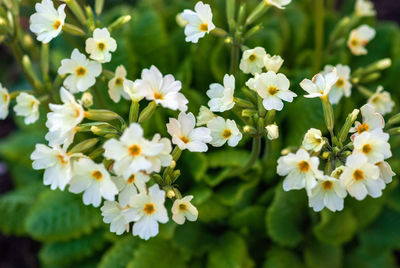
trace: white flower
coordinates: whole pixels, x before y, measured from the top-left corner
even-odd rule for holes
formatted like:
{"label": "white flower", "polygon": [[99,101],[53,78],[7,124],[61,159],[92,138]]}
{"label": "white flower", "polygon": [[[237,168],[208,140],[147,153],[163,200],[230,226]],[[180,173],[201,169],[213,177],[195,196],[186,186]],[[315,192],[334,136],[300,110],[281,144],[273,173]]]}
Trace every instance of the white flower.
{"label": "white flower", "polygon": [[355,137],[366,131],[371,131],[377,129],[383,129],[385,124],[384,119],[380,114],[376,112],[374,107],[370,104],[366,104],[361,107],[362,120],[362,124],[356,120],[354,128],[351,129],[350,132],[357,132],[350,137],[353,141]]}
{"label": "white flower", "polygon": [[257,47],[253,49],[244,50],[239,67],[245,74],[249,73],[253,74],[257,73],[261,73],[262,70],[264,66],[264,59],[266,55],[266,50],[262,47]]}
{"label": "white flower", "polygon": [[313,80],[305,79],[300,83],[300,86],[309,94],[307,95],[303,96],[307,98],[324,97],[328,96],[332,87],[337,81],[339,79],[337,75],[337,74],[335,67],[332,71],[326,74],[317,74],[311,79]]}
{"label": "white flower", "polygon": [[0,82],[0,119],[5,119],[8,115],[9,111],[10,97],[8,90],[5,87],[4,88]]}
{"label": "white flower", "polygon": [[98,164],[94,162],[89,158],[81,158],[73,164],[73,171],[72,178],[70,184],[69,191],[76,194],[84,192],[83,197],[83,202],[86,206],[91,204],[95,207],[98,207],[101,203],[102,196],[105,200],[114,201],[115,194],[118,194],[118,190],[116,186],[111,179],[109,174],[105,168],[103,164]]}
{"label": "white flower", "polygon": [[245,83],[247,87],[248,87],[252,90],[256,91],[255,84],[255,83],[258,78],[260,74],[258,73],[254,74],[254,77],[251,78]]}
{"label": "white flower", "polygon": [[125,80],[124,84],[123,85],[123,89],[125,94],[128,95],[128,99],[135,102],[140,102],[144,97],[143,93],[138,91],[137,84],[137,83],[130,80]]}
{"label": "white flower", "polygon": [[194,196],[190,195],[180,199],[176,199],[174,202],[171,210],[173,214],[172,219],[178,224],[182,224],[184,223],[186,219],[190,221],[196,221],[198,216],[198,212],[197,208],[190,203]]}
{"label": "white flower", "polygon": [[129,177],[125,178],[120,176],[115,178],[114,181],[117,186],[119,191],[118,200],[121,206],[125,207],[131,203],[131,198],[136,195],[140,192],[145,192],[146,190],[146,183],[150,180],[150,176],[142,172],[135,172],[137,173],[132,173]]}
{"label": "white flower", "polygon": [[368,0],[357,0],[355,6],[355,15],[359,17],[375,16],[376,14],[376,10],[375,12],[374,6],[372,2]]}
{"label": "white flower", "polygon": [[376,93],[371,96],[368,100],[368,104],[370,104],[375,107],[376,112],[381,113],[379,114],[384,115],[390,113],[391,113],[392,110],[395,104],[394,103],[389,92],[385,91],[384,90],[382,86],[378,86]]}
{"label": "white flower", "polygon": [[290,4],[291,2],[291,0],[264,0],[264,1],[266,4],[274,6],[280,9],[284,9],[286,5]]}
{"label": "white flower", "polygon": [[221,117],[216,117],[207,123],[207,127],[211,130],[212,141],[209,143],[215,147],[223,146],[227,142],[229,146],[233,147],[237,146],[238,142],[242,139],[242,134],[239,130],[234,120],[227,119],[226,121]]}
{"label": "white flower", "polygon": [[223,85],[216,83],[211,84],[209,89],[206,93],[210,100],[208,103],[211,111],[216,112],[223,112],[232,109],[235,104],[233,94],[234,96],[235,84],[235,79],[233,75],[225,74],[224,78]]}
{"label": "white flower", "polygon": [[170,74],[163,76],[156,66],[151,66],[150,69],[145,69],[142,71],[141,78],[135,81],[135,84],[139,93],[145,96],[147,100],[154,101],[164,107],[169,109],[174,110],[186,111],[188,101],[184,95],[180,91],[182,86],[180,81],[175,80],[174,76]]}
{"label": "white flower", "polygon": [[182,28],[186,26],[189,22],[183,19],[182,16],[183,12],[179,13],[178,13],[175,18],[177,24],[181,27],[182,27]]}
{"label": "white flower", "polygon": [[71,56],[71,59],[64,59],[61,61],[61,65],[58,70],[58,74],[62,75],[69,74],[64,81],[63,85],[69,90],[73,93],[81,92],[85,91],[89,88],[94,85],[96,81],[96,77],[100,75],[102,68],[100,63],[94,61],[88,60],[84,54],[80,53],[78,49],[74,49]]}
{"label": "white flower", "polygon": [[202,1],[198,1],[194,8],[195,12],[191,10],[185,9],[181,16],[182,20],[187,22],[186,26],[184,31],[186,36],[185,41],[190,42],[197,43],[200,38],[204,37],[206,33],[211,33],[209,32],[216,28],[212,21],[212,17],[213,15],[210,7],[208,4],[204,4]]}
{"label": "white flower", "polygon": [[37,121],[39,117],[39,108],[40,102],[33,96],[24,92],[20,94],[16,97],[17,105],[14,106],[14,110],[18,116],[24,116],[25,118],[24,120],[25,124],[31,124]]}
{"label": "white flower", "polygon": [[321,211],[325,206],[329,209],[334,212],[339,211],[343,209],[344,198],[346,197],[347,193],[341,184],[339,180],[325,175],[324,177],[318,179],[317,184],[311,191],[311,195],[309,197],[309,206],[313,208],[315,212]]}
{"label": "white flower", "polygon": [[296,154],[290,153],[287,155],[283,156],[278,159],[278,163],[277,172],[280,176],[286,176],[283,183],[283,189],[286,191],[298,189],[306,188],[308,193],[315,187],[317,183],[316,178],[322,177],[323,173],[318,169],[319,163],[319,159],[316,157],[310,157],[307,151],[303,149],[299,149]]}
{"label": "white flower", "polygon": [[333,66],[329,65],[325,66],[323,73],[323,74],[327,74],[335,69],[336,69],[336,73],[338,77],[338,79],[334,85],[332,87],[329,93],[329,101],[333,104],[337,104],[343,96],[343,95],[346,97],[350,97],[352,85],[350,81],[350,75],[351,71],[349,67],[345,65],[339,64],[335,66]]}
{"label": "white flower", "polygon": [[268,71],[267,73],[263,73],[258,76],[255,80],[254,87],[258,94],[263,100],[263,105],[266,110],[273,110],[281,111],[284,105],[282,100],[289,102],[293,102],[293,98],[297,96],[295,93],[289,90],[290,83],[284,74],[277,74],[272,71]]}
{"label": "white flower", "polygon": [[54,8],[53,1],[49,0],[42,0],[42,3],[36,3],[35,8],[36,12],[30,18],[30,30],[37,35],[37,40],[46,43],[50,42],[54,38],[58,36],[62,30],[64,23],[66,15],[64,11],[65,4],[60,5],[57,10]]}
{"label": "white flower", "polygon": [[379,178],[383,180],[386,184],[391,182],[392,181],[392,177],[396,175],[392,170],[391,167],[388,162],[384,161],[382,161],[375,164],[379,169],[380,173]]}
{"label": "white flower", "polygon": [[271,124],[265,127],[267,133],[267,137],[269,140],[273,140],[278,138],[279,136],[279,130],[278,126],[274,123],[275,124]]}
{"label": "white flower", "polygon": [[341,185],[347,190],[350,195],[354,197],[358,200],[364,199],[368,194],[374,198],[378,197],[382,195],[382,191],[385,187],[385,182],[379,178],[379,168],[375,165],[369,163],[367,157],[362,154],[353,154],[348,157],[346,161],[346,167],[340,177]]}
{"label": "white flower", "polygon": [[105,201],[103,206],[101,208],[104,223],[110,223],[110,231],[115,233],[118,235],[122,235],[125,231],[129,231],[129,223],[134,220],[135,212],[134,214],[135,209],[128,206],[122,207],[118,202],[112,201]]}
{"label": "white flower", "polygon": [[134,215],[135,223],[132,229],[133,235],[137,235],[142,238],[146,240],[158,234],[159,229],[158,222],[162,223],[166,223],[168,220],[168,216],[167,211],[164,205],[165,199],[165,192],[162,190],[160,190],[158,184],[156,184],[149,188],[149,194],[141,193],[137,195],[132,197],[132,207],[135,208]]}
{"label": "white flower", "polygon": [[195,116],[191,113],[186,114],[182,112],[178,115],[178,120],[174,118],[170,118],[167,127],[167,132],[171,135],[172,139],[172,143],[177,145],[181,150],[187,149],[192,152],[204,152],[208,150],[206,143],[211,142],[212,138],[211,135],[211,131],[205,127],[201,127],[195,128]]}
{"label": "white flower", "polygon": [[272,56],[269,54],[267,54],[264,58],[264,65],[267,71],[272,71],[276,73],[278,73],[278,72],[282,65],[284,61],[279,55],[276,55]]}
{"label": "white flower", "polygon": [[145,171],[149,173],[156,172],[156,173],[160,172],[162,166],[163,167],[167,167],[171,165],[172,159],[171,153],[172,149],[171,141],[167,138],[161,138],[161,134],[155,134],[152,140],[150,141],[154,144],[160,144],[163,146],[163,150],[158,154],[154,156],[150,156],[147,158],[151,163],[151,167]]}
{"label": "white flower", "polygon": [[126,77],[127,73],[126,70],[123,65],[119,65],[116,69],[114,77],[108,82],[108,88],[109,88],[108,92],[111,99],[116,103],[120,101],[121,97],[121,96],[126,99],[129,100],[130,98],[127,92],[125,92],[124,87],[124,82],[127,81]]}
{"label": "white flower", "polygon": [[143,129],[138,123],[132,123],[124,132],[119,141],[115,139],[111,139],[105,142],[103,146],[105,150],[104,155],[107,158],[114,160],[113,170],[119,175],[123,175],[124,177],[128,177],[132,174],[137,172],[137,171],[150,169],[152,164],[148,157],[153,157],[159,154],[163,151],[164,147],[163,143],[154,143],[148,140],[143,137]]}
{"label": "white flower", "polygon": [[359,56],[360,55],[364,55],[368,52],[365,46],[375,37],[376,31],[372,28],[367,25],[362,25],[357,28],[353,30],[350,32],[350,36],[348,40],[347,45],[351,51],[353,55]]}
{"label": "white flower", "polygon": [[63,104],[62,105],[56,104],[48,104],[51,112],[47,114],[47,120],[46,125],[50,131],[46,134],[45,138],[49,141],[50,145],[57,144],[63,145],[67,147],[72,143],[74,136],[76,132],[75,128],[84,118],[84,110],[80,104],[76,102],[74,96],[69,92],[63,88],[60,89],[61,102],[62,100]]}
{"label": "white flower", "polygon": [[111,61],[111,53],[109,52],[113,52],[117,49],[117,44],[115,40],[111,37],[109,31],[105,28],[100,29],[96,28],[93,33],[93,37],[91,37],[86,40],[86,47],[85,49],[88,54],[90,54],[90,58],[96,61],[101,63],[105,63]]}
{"label": "white flower", "polygon": [[383,160],[391,157],[392,155],[390,148],[390,144],[388,143],[389,135],[385,133],[380,129],[376,129],[370,132],[364,132],[356,137],[355,137],[353,142],[354,148],[353,154],[361,154],[365,155],[370,163],[374,164]]}
{"label": "white flower", "polygon": [[306,150],[310,151],[319,152],[325,144],[325,139],[324,141],[321,131],[318,129],[312,128],[310,129],[309,129],[305,135],[303,140],[302,145]]}
{"label": "white flower", "polygon": [[200,109],[199,113],[197,117],[197,124],[195,125],[200,126],[205,125],[211,120],[217,116],[209,109],[205,106],[201,106]]}
{"label": "white flower", "polygon": [[64,190],[65,186],[70,182],[72,174],[71,158],[81,156],[77,154],[69,155],[62,149],[57,145],[50,147],[43,144],[36,144],[35,150],[30,156],[33,161],[32,165],[33,169],[38,170],[45,169],[43,178],[44,182],[44,185],[49,185],[52,190],[58,189]]}

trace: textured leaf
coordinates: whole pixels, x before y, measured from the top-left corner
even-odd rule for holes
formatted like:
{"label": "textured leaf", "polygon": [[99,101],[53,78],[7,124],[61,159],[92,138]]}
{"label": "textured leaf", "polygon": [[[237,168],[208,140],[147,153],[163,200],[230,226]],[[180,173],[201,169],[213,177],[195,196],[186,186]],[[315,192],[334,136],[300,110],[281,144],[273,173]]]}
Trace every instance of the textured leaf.
{"label": "textured leaf", "polygon": [[389,268],[393,268],[397,267],[395,256],[390,251],[386,251],[382,253],[378,254],[374,253],[372,254],[361,249],[351,251],[346,257],[344,267],[349,267],[372,268],[378,268],[382,267]]}
{"label": "textured leaf", "polygon": [[50,242],[63,240],[64,241],[71,239],[80,237],[81,235],[90,233],[93,229],[102,223],[100,214],[97,208],[86,206],[82,203],[80,196],[66,192],[46,190],[41,193],[35,205],[30,212],[26,220],[26,229],[29,234],[37,240]]}
{"label": "textured leaf", "polygon": [[127,268],[151,268],[155,267],[172,268],[183,268],[187,267],[186,263],[189,257],[188,255],[184,255],[179,249],[172,245],[171,241],[164,240],[160,238],[156,237],[139,245],[137,249],[134,252],[134,258],[128,263]]}
{"label": "textured leaf", "polygon": [[327,268],[338,268],[342,267],[342,250],[340,247],[314,242],[308,245],[305,249],[304,254],[305,263],[308,268],[318,268],[322,267]]}
{"label": "textured leaf", "polygon": [[334,245],[338,245],[342,244],[351,240],[357,230],[357,220],[352,213],[351,210],[345,209],[343,211],[334,213],[324,209],[321,213],[321,222],[314,227],[314,233],[318,239],[322,242]]}
{"label": "textured leaf", "polygon": [[204,226],[198,222],[186,222],[185,224],[177,227],[173,241],[175,245],[183,251],[187,252],[191,255],[200,257],[202,255],[211,248],[216,241],[216,239],[208,229]]}
{"label": "textured leaf", "polygon": [[266,216],[266,225],[268,234],[272,239],[272,240],[281,245],[293,247],[303,240],[304,232],[302,225],[306,217],[306,213],[307,209],[306,204],[306,196],[305,191],[297,191],[283,192],[282,185],[278,185],[276,189],[275,197],[270,207],[268,208]]}
{"label": "textured leaf", "polygon": [[205,174],[207,170],[208,164],[206,155],[201,153],[194,153],[186,154],[184,151],[184,156],[180,159],[183,161],[178,164],[185,168],[182,168],[183,175],[189,176],[193,177],[195,181],[201,181],[204,177]]}
{"label": "textured leaf", "polygon": [[384,197],[378,198],[374,198],[368,197],[361,201],[352,198],[347,201],[349,202],[345,204],[345,208],[351,208],[353,214],[357,220],[358,229],[362,229],[369,225],[373,221],[378,217],[382,210],[384,202]]}
{"label": "textured leaf", "polygon": [[244,228],[248,231],[258,234],[265,233],[265,225],[263,222],[265,218],[266,209],[264,207],[255,205],[257,206],[253,206],[247,207],[233,214],[229,221],[230,225],[235,228]]}
{"label": "textured leaf", "polygon": [[235,181],[229,182],[220,187],[216,192],[215,195],[221,202],[222,204],[226,205],[231,206],[235,205],[239,203],[244,203],[244,199],[249,199],[247,195],[255,188],[258,183],[257,177],[250,177],[250,181],[245,182]]}
{"label": "textured leaf", "polygon": [[47,265],[51,264],[55,265],[62,264],[66,264],[78,261],[91,256],[100,250],[104,247],[106,243],[104,230],[100,229],[88,235],[85,235],[77,239],[72,240],[65,242],[57,242],[45,243],[40,250],[39,255],[40,260]]}
{"label": "textured leaf", "polygon": [[209,250],[207,267],[212,268],[216,267],[223,268],[247,268],[254,267],[254,262],[249,256],[247,246],[245,242],[239,235],[232,233],[228,233],[223,236],[219,242],[215,244],[213,249]]}
{"label": "textured leaf", "polygon": [[135,250],[140,243],[140,239],[136,238],[129,234],[125,238],[119,237],[118,241],[104,253],[99,264],[99,268],[125,268],[129,262],[133,259],[133,255]]}
{"label": "textured leaf", "polygon": [[267,253],[266,259],[263,266],[265,268],[303,268],[304,266],[301,261],[299,257],[297,256],[291,251],[281,248],[271,248]]}
{"label": "textured leaf", "polygon": [[228,207],[224,205],[217,199],[213,196],[208,199],[198,206],[198,210],[199,214],[198,219],[201,221],[205,222],[209,222],[215,220],[220,220],[227,216],[229,213]]}

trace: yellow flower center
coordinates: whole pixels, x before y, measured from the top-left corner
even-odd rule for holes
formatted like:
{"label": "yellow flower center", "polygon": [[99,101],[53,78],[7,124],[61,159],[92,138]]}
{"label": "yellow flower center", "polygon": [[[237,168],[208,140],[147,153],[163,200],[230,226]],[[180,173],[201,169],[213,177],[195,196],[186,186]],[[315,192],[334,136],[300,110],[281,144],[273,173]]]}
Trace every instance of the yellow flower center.
{"label": "yellow flower center", "polygon": [[232,133],[230,129],[225,129],[222,134],[222,136],[226,139],[227,139],[232,136]]}
{"label": "yellow flower center", "polygon": [[106,46],[104,42],[100,42],[97,44],[97,48],[102,51],[106,48]]}
{"label": "yellow flower center", "polygon": [[207,23],[204,23],[200,24],[200,28],[199,26],[200,30],[200,31],[207,32],[208,30],[208,24]]}
{"label": "yellow flower center", "polygon": [[344,86],[345,82],[342,78],[339,78],[336,83],[336,86],[340,88]]}
{"label": "yellow flower center", "polygon": [[4,103],[5,102],[7,102],[9,97],[9,95],[5,93],[5,94],[2,95]]}
{"label": "yellow flower center", "polygon": [[251,61],[255,61],[256,60],[256,56],[253,54],[252,53],[249,57],[250,62]]}
{"label": "yellow flower center", "polygon": [[180,205],[179,203],[179,210],[184,211],[188,208],[187,207],[186,204],[181,203]]}
{"label": "yellow flower center", "polygon": [[301,173],[302,172],[308,172],[310,168],[310,166],[308,162],[306,161],[300,161],[302,162],[298,163],[298,167]]}
{"label": "yellow flower center", "polygon": [[119,77],[115,80],[115,84],[118,86],[122,85],[123,83],[123,79]]}
{"label": "yellow flower center", "polygon": [[353,178],[357,181],[365,179],[364,178],[364,172],[362,170],[356,169],[358,170],[355,170],[353,174]]}
{"label": "yellow flower center", "polygon": [[59,158],[60,163],[64,165],[67,164],[68,164],[68,163],[67,159],[66,161],[63,155],[59,154],[57,156],[58,160]]}
{"label": "yellow flower center", "polygon": [[353,38],[353,40],[352,38],[350,42],[351,46],[355,47],[359,45],[360,42],[359,41],[357,38]]}
{"label": "yellow flower center", "polygon": [[81,66],[77,68],[76,71],[76,75],[79,76],[83,76],[85,75],[87,71],[86,68],[85,68]]}
{"label": "yellow flower center", "polygon": [[330,181],[324,181],[322,184],[323,189],[325,190],[329,190],[333,187],[333,183]]}
{"label": "yellow flower center", "polygon": [[61,22],[60,20],[56,20],[53,25],[54,30],[58,30],[59,26],[60,28]]}
{"label": "yellow flower center", "polygon": [[180,139],[186,144],[190,141],[186,136],[181,136]]}
{"label": "yellow flower center", "polygon": [[155,212],[155,208],[153,204],[151,203],[147,203],[146,205],[145,203],[144,209],[143,209],[146,214],[149,215],[153,214]]}
{"label": "yellow flower center", "polygon": [[128,149],[131,156],[136,156],[140,155],[141,151],[140,145],[139,147],[137,144],[133,144],[135,145],[130,146]]}
{"label": "yellow flower center", "polygon": [[97,180],[101,180],[103,178],[103,174],[98,170],[96,170],[92,173],[92,177]]}
{"label": "yellow flower center", "polygon": [[130,184],[134,183],[135,181],[135,175],[133,174],[128,178],[127,182]]}
{"label": "yellow flower center", "polygon": [[268,93],[272,96],[273,96],[278,93],[279,89],[278,91],[277,87],[273,86],[270,86],[268,89]]}
{"label": "yellow flower center", "polygon": [[164,99],[163,95],[161,93],[155,92],[154,94],[154,98],[160,100]]}
{"label": "yellow flower center", "polygon": [[372,148],[370,144],[365,144],[362,148],[362,152],[366,154],[367,154],[371,152]]}
{"label": "yellow flower center", "polygon": [[364,121],[364,123],[358,126],[357,129],[358,134],[360,134],[364,132],[369,130],[369,128],[368,123],[367,125]]}

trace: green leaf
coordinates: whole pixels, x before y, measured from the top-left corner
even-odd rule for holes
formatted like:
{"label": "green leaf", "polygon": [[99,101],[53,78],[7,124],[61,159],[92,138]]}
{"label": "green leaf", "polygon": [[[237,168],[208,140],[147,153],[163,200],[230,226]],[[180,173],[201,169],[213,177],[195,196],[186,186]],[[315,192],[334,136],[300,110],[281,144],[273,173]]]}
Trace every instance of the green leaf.
{"label": "green leaf", "polygon": [[125,237],[119,237],[118,241],[104,253],[99,264],[99,268],[125,268],[129,262],[133,259],[133,255],[135,250],[141,241],[140,239],[133,237],[130,233]]}
{"label": "green leaf", "polygon": [[252,176],[249,181],[245,182],[237,181],[232,181],[225,184],[218,189],[215,193],[216,198],[220,200],[222,204],[229,206],[233,206],[237,204],[247,202],[243,199],[249,200],[248,196],[250,192],[252,192],[260,180],[256,177]]}
{"label": "green leaf", "polygon": [[345,201],[349,201],[345,204],[345,208],[351,208],[353,214],[357,220],[357,229],[363,229],[376,219],[380,214],[382,210],[385,199],[384,197],[376,198],[368,197],[361,201],[351,198]]}
{"label": "green leaf", "polygon": [[281,183],[277,187],[275,195],[271,206],[268,208],[266,216],[266,225],[268,234],[271,238],[274,241],[280,245],[285,246],[293,247],[299,244],[304,239],[304,230],[302,225],[306,217],[307,208],[306,205],[306,196],[305,191],[294,191],[284,192]]}
{"label": "green leaf", "polygon": [[224,205],[217,199],[213,196],[209,198],[197,207],[198,209],[199,214],[198,219],[201,221],[206,222],[210,222],[216,220],[220,220],[227,216],[229,213],[229,207],[228,207]]}
{"label": "green leaf", "polygon": [[0,213],[2,220],[0,220],[0,231],[6,234],[10,234],[21,235],[26,233],[24,224],[27,216],[34,204],[40,191],[42,191],[44,187],[41,185],[32,185],[29,187],[23,188],[11,191],[4,194],[0,197]]}
{"label": "green leaf", "polygon": [[186,176],[190,176],[194,178],[195,181],[200,181],[203,179],[208,167],[207,158],[205,154],[201,153],[193,153],[187,154],[185,151],[182,158],[181,159],[182,161],[178,164],[183,167],[184,167],[182,170],[183,174],[186,174]]}
{"label": "green leaf", "polygon": [[265,207],[256,205],[254,206],[247,207],[233,214],[229,221],[230,225],[235,228],[241,229],[245,229],[246,232],[251,231],[251,233],[255,233],[258,235],[265,233],[265,225],[263,222],[265,218],[266,211]]}
{"label": "green leaf", "polygon": [[209,252],[208,257],[207,267],[212,268],[216,267],[221,268],[247,268],[254,267],[254,261],[249,257],[247,246],[245,241],[239,235],[232,233],[224,234],[218,244],[217,242]]}
{"label": "green leaf", "polygon": [[140,244],[134,252],[134,256],[132,260],[128,263],[127,268],[151,268],[155,267],[172,268],[183,268],[187,267],[186,263],[190,256],[184,254],[169,241],[157,237],[150,240]]}
{"label": "green leaf", "polygon": [[387,251],[378,254],[365,251],[365,250],[359,248],[355,250],[346,255],[344,267],[349,267],[372,268],[378,268],[382,267],[387,268],[395,268],[399,266],[396,265],[396,261],[395,257],[391,251]]}
{"label": "green leaf", "polygon": [[81,235],[90,233],[94,228],[99,226],[102,222],[99,210],[93,207],[83,205],[80,195],[76,195],[66,192],[46,190],[41,193],[35,205],[30,212],[26,220],[26,231],[34,238],[41,241],[51,242],[56,241],[64,241],[80,237]]}
{"label": "green leaf", "polygon": [[325,209],[321,213],[321,222],[317,224],[314,228],[314,233],[318,240],[324,243],[335,245],[339,245],[349,241],[353,238],[357,229],[357,220],[352,213],[351,210],[346,209],[340,212],[331,212]]}
{"label": "green leaf", "polygon": [[305,248],[304,252],[304,256],[305,262],[308,268],[318,268],[322,267],[327,268],[338,268],[342,267],[342,251],[341,247],[329,245],[316,242],[312,242]]}
{"label": "green leaf", "polygon": [[274,247],[269,250],[268,250],[265,262],[264,263],[263,268],[303,268],[304,266],[299,257],[292,251],[281,248]]}
{"label": "green leaf", "polygon": [[173,241],[173,242],[177,247],[191,255],[200,257],[213,246],[217,239],[212,234],[210,230],[206,229],[206,227],[198,222],[185,222],[185,224],[177,227]]}
{"label": "green leaf", "polygon": [[55,242],[45,243],[40,250],[39,255],[40,260],[47,265],[66,264],[78,261],[91,256],[102,249],[106,243],[104,230],[100,229],[88,235],[85,235],[77,239],[72,240],[65,242]]}

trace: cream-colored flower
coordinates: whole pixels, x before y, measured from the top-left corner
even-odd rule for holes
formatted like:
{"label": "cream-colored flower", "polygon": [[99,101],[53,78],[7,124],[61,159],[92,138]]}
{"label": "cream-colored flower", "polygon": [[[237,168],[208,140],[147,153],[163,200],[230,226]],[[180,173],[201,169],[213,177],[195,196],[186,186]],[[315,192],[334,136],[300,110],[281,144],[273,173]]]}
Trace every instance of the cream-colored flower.
{"label": "cream-colored flower", "polygon": [[269,54],[267,54],[264,58],[264,65],[267,71],[272,71],[276,73],[278,73],[278,72],[282,65],[284,61],[279,55],[276,55],[272,56]]}
{"label": "cream-colored flower", "polygon": [[232,109],[235,104],[234,101],[235,79],[233,75],[226,74],[223,81],[223,85],[216,83],[211,84],[209,89],[206,93],[210,100],[208,103],[211,111],[216,112],[223,112]]}
{"label": "cream-colored flower", "polygon": [[325,144],[326,143],[324,139],[320,130],[318,129],[312,128],[310,129],[309,129],[305,135],[303,140],[302,145],[306,150],[310,151],[319,152]]}
{"label": "cream-colored flower", "polygon": [[25,118],[24,120],[25,124],[31,124],[37,121],[39,117],[39,108],[40,102],[32,95],[23,92],[16,97],[17,105],[14,106],[14,110],[18,116],[24,116]]}
{"label": "cream-colored flower", "polygon": [[328,96],[333,85],[337,82],[339,78],[338,78],[336,69],[335,68],[330,72],[325,74],[321,74],[319,73],[315,75],[312,79],[313,80],[305,79],[300,83],[300,86],[309,94],[303,97],[310,98],[320,97],[320,98]]}
{"label": "cream-colored flower", "polygon": [[118,200],[121,206],[124,207],[130,204],[132,197],[142,192],[146,192],[146,183],[150,180],[150,176],[143,172],[138,172],[130,174],[130,176],[125,178],[121,176],[115,177],[113,180],[119,191]]}
{"label": "cream-colored flower", "polygon": [[8,116],[9,112],[10,96],[8,91],[5,87],[4,88],[0,82],[0,119],[4,119]]}
{"label": "cream-colored flower", "polygon": [[348,40],[347,45],[351,51],[353,55],[359,56],[360,55],[364,55],[368,53],[367,49],[365,47],[375,36],[376,32],[375,30],[367,25],[362,25],[357,28],[351,31],[350,36]]}
{"label": "cream-colored flower", "polygon": [[390,93],[386,91],[385,92],[383,86],[378,86],[376,93],[373,94],[368,100],[368,104],[370,104],[375,107],[376,112],[381,113],[379,114],[384,115],[390,113],[391,113],[392,110],[395,104],[392,99]]}
{"label": "cream-colored flower", "polygon": [[118,103],[122,97],[125,99],[130,100],[130,98],[127,92],[125,92],[124,87],[124,83],[129,80],[125,79],[127,74],[125,67],[121,65],[116,68],[116,69],[114,77],[108,82],[108,88],[109,88],[108,92],[111,99],[116,103]]}
{"label": "cream-colored flower", "polygon": [[334,212],[339,211],[343,209],[344,198],[346,197],[347,193],[341,184],[339,180],[325,175],[317,180],[317,185],[311,190],[311,194],[309,197],[309,206],[313,208],[315,212],[321,211],[325,207]]}
{"label": "cream-colored flower", "polygon": [[227,142],[229,146],[233,147],[237,146],[237,145],[242,138],[242,134],[238,128],[234,120],[227,119],[226,121],[221,117],[216,117],[207,123],[207,127],[211,130],[212,141],[209,143],[215,147],[223,146]]}
{"label": "cream-colored flower", "polygon": [[72,93],[76,93],[85,91],[94,85],[96,81],[96,77],[100,75],[102,69],[101,64],[95,61],[88,60],[84,54],[80,53],[78,49],[74,49],[71,56],[71,59],[64,59],[61,61],[61,65],[58,70],[58,74],[63,75],[68,74],[63,84]]}
{"label": "cream-colored flower", "polygon": [[275,124],[277,123],[272,123],[274,124],[271,124],[265,127],[267,133],[267,137],[269,140],[273,140],[278,138],[279,136],[279,129],[277,125]]}
{"label": "cream-colored flower", "polygon": [[117,47],[116,41],[111,37],[109,31],[105,28],[100,29],[96,28],[93,33],[93,37],[88,38],[86,41],[86,53],[90,54],[90,58],[96,61],[101,63],[105,63],[111,61],[111,52],[115,51]]}
{"label": "cream-colored flower", "polygon": [[180,225],[184,223],[186,219],[189,221],[196,221],[198,216],[198,211],[196,207],[192,205],[190,201],[193,199],[193,195],[188,195],[190,196],[186,196],[181,199],[176,199],[174,202],[171,210],[173,214],[172,218],[176,223]]}
{"label": "cream-colored flower", "polygon": [[66,5],[61,3],[57,10],[54,7],[53,1],[49,0],[42,0],[42,3],[36,3],[35,8],[36,12],[30,18],[30,30],[37,35],[37,40],[45,43],[49,43],[52,39],[56,37],[61,33],[64,23],[66,15],[64,10]]}
{"label": "cream-colored flower", "polygon": [[386,159],[390,158],[392,155],[390,148],[390,144],[388,143],[389,135],[385,133],[380,129],[376,129],[370,132],[365,132],[355,137],[353,143],[354,147],[353,154],[361,154],[365,155],[370,163],[375,164]]}
{"label": "cream-colored flower", "polygon": [[338,77],[338,79],[334,85],[332,87],[329,93],[329,101],[333,104],[337,104],[343,96],[348,97],[350,97],[351,93],[352,83],[351,85],[350,78],[351,71],[349,67],[349,66],[339,64],[335,66],[333,66],[329,65],[325,66],[323,73],[326,74],[336,69],[336,73]]}
{"label": "cream-colored flower", "polygon": [[217,116],[210,110],[210,109],[205,106],[201,106],[200,109],[199,113],[197,117],[197,122],[196,126],[200,126],[205,125],[214,118]]}
{"label": "cream-colored flower", "polygon": [[385,183],[389,183],[392,182],[392,177],[396,175],[392,170],[392,169],[388,162],[384,161],[382,161],[377,163],[374,165],[378,166],[380,173],[379,178],[383,180]]}
{"label": "cream-colored flower", "polygon": [[284,9],[286,5],[290,4],[291,2],[291,0],[262,0],[267,4],[273,6],[274,6],[280,9]]}
{"label": "cream-colored flower", "polygon": [[129,223],[134,220],[135,213],[135,209],[129,206],[123,207],[116,201],[105,201],[103,206],[101,208],[104,223],[110,223],[110,231],[119,235],[123,234],[125,231],[129,233]]}
{"label": "cream-colored flower", "polygon": [[266,55],[266,50],[262,47],[257,47],[253,49],[244,50],[240,63],[239,68],[245,73],[252,73],[250,74],[260,73],[264,67],[264,59]]}
{"label": "cream-colored flower", "polygon": [[362,124],[356,120],[354,128],[351,129],[350,132],[355,132],[351,137],[352,141],[357,136],[367,131],[372,131],[376,129],[383,129],[385,124],[384,117],[383,119],[382,115],[376,112],[374,107],[370,104],[366,104],[361,107],[362,120]]}
{"label": "cream-colored flower", "polygon": [[191,10],[187,9],[184,10],[181,16],[182,21],[188,22],[185,26],[185,30],[184,30],[186,37],[185,41],[190,42],[197,43],[200,38],[204,37],[206,33],[211,33],[209,32],[216,28],[212,21],[213,14],[209,5],[205,4],[201,1],[198,1],[194,8],[195,12]]}
{"label": "cream-colored flower", "polygon": [[367,0],[357,0],[355,6],[355,15],[359,17],[375,16],[376,15],[376,11],[375,10],[374,5],[371,1]]}

